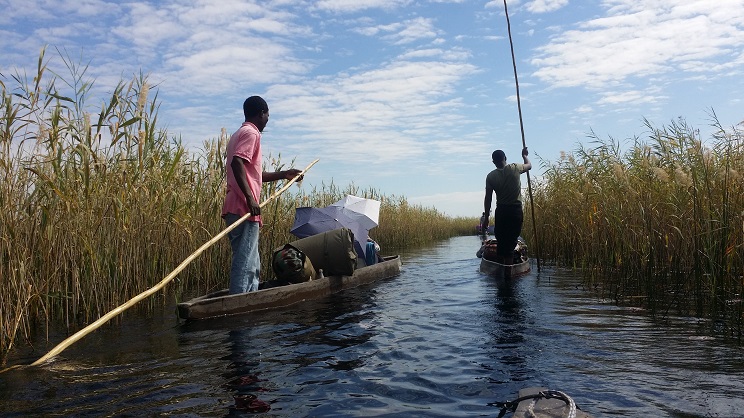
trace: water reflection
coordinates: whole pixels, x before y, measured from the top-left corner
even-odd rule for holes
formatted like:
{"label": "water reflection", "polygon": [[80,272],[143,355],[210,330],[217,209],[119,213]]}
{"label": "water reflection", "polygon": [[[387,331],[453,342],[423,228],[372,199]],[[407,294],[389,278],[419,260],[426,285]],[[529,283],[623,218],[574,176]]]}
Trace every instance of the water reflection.
{"label": "water reflection", "polygon": [[492,278],[483,276],[487,293],[493,295],[491,318],[486,323],[485,331],[492,339],[496,357],[500,365],[506,369],[504,376],[494,383],[515,382],[521,382],[529,379],[531,372],[522,348],[525,343],[525,337],[526,317],[523,307],[523,302],[519,289],[521,279]]}
{"label": "water reflection", "polygon": [[233,393],[234,405],[230,406],[231,410],[256,413],[269,411],[271,407],[269,402],[263,399],[263,395],[271,390],[264,387],[264,380],[260,378],[260,372],[256,371],[261,360],[255,356],[251,343],[253,339],[251,329],[243,329],[229,330],[226,343],[229,348],[229,354],[220,359],[228,362],[227,369],[223,376],[226,382],[224,386]]}

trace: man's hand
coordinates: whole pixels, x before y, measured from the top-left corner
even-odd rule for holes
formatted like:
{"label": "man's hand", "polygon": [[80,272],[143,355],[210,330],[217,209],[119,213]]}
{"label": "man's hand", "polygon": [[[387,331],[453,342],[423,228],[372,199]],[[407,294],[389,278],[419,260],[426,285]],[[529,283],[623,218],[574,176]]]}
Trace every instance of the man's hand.
{"label": "man's hand", "polygon": [[524,147],[522,151],[523,162],[524,164],[522,173],[529,171],[532,167],[532,165],[528,158],[528,154],[529,154],[527,147]]}
{"label": "man's hand", "polygon": [[[284,177],[286,180],[290,180],[298,176],[302,171],[303,170],[295,169],[290,169],[283,172],[285,173]],[[304,177],[304,174],[297,179],[297,181],[302,181]]]}
{"label": "man's hand", "polygon": [[257,216],[261,214],[261,208],[259,203],[254,200],[256,199],[250,198],[247,199],[248,209],[252,216]]}

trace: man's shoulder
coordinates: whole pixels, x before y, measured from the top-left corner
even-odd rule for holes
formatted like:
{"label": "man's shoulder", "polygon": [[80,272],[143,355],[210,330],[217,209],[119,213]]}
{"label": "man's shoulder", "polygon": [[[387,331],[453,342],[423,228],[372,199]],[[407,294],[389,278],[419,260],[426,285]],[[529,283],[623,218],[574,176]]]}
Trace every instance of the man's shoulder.
{"label": "man's shoulder", "polygon": [[246,122],[239,127],[233,134],[230,139],[230,142],[241,143],[256,141],[260,139],[260,133],[256,127],[253,124]]}
{"label": "man's shoulder", "polygon": [[524,164],[518,163],[509,163],[507,167],[511,170],[522,172],[524,167]]}
{"label": "man's shoulder", "polygon": [[258,134],[260,133],[256,126],[253,124],[249,122],[244,122],[238,129],[235,133],[247,134],[245,133],[254,134]]}

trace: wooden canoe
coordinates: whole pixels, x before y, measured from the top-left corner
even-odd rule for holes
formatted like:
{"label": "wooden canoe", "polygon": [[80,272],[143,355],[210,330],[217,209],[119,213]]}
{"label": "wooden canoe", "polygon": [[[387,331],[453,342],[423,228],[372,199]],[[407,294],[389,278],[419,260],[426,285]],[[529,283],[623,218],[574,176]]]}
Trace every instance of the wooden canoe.
{"label": "wooden canoe", "polygon": [[534,387],[521,389],[516,400],[503,403],[498,403],[502,408],[502,413],[498,416],[504,416],[505,412],[513,411],[511,417],[516,418],[591,418],[590,415],[578,408],[574,401],[570,396],[563,392],[554,390],[549,390],[545,388]]}
{"label": "wooden canoe", "polygon": [[485,274],[498,278],[515,278],[520,277],[529,273],[531,269],[530,260],[523,257],[521,262],[516,264],[503,264],[489,260],[483,257],[480,264],[480,271]]}
{"label": "wooden canoe", "polygon": [[496,239],[488,239],[484,235],[481,242],[481,248],[477,251],[476,256],[481,258],[480,268],[480,272],[498,278],[516,278],[525,275],[530,272],[531,267],[527,253],[527,245],[520,236],[517,241],[517,245],[513,252],[513,257],[509,257],[511,264],[506,264],[498,262],[497,260],[505,261],[498,254],[498,247]]}
{"label": "wooden canoe", "polygon": [[192,320],[220,316],[233,315],[262,310],[284,307],[307,300],[318,299],[340,291],[392,277],[399,275],[401,267],[400,255],[383,257],[383,260],[373,265],[357,268],[351,276],[331,276],[306,282],[262,289],[253,292],[231,295],[226,289],[195,298],[177,305],[179,317],[183,319]]}

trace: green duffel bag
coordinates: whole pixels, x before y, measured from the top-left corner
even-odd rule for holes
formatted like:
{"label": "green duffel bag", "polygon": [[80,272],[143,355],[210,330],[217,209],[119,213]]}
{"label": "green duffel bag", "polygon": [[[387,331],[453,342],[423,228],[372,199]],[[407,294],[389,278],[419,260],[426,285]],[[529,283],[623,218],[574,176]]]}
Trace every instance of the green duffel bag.
{"label": "green duffel bag", "polygon": [[307,237],[290,243],[294,247],[300,250],[311,260],[316,271],[323,270],[324,276],[328,276],[343,275],[348,276],[352,275],[357,265],[357,256],[354,246],[354,239],[353,232],[347,228],[341,228]]}
{"label": "green duffel bag", "polygon": [[300,283],[315,279],[316,272],[311,260],[300,250],[289,244],[285,244],[282,248],[277,249],[273,254],[272,261],[272,268],[277,279],[288,284]]}

